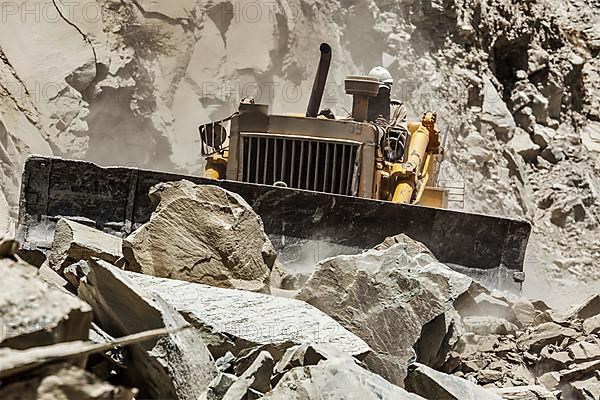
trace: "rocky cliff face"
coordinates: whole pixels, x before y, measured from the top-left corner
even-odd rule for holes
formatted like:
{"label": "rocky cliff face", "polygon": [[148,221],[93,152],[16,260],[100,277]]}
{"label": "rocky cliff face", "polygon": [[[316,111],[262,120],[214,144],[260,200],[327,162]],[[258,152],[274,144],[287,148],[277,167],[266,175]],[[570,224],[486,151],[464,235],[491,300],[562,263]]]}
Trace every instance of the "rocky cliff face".
{"label": "rocky cliff face", "polygon": [[447,134],[447,152],[440,178],[449,186],[464,188],[464,201],[454,204],[467,210],[527,218],[535,225],[526,267],[528,275],[525,290],[560,307],[560,291],[575,293],[583,297],[599,288],[600,274],[594,267],[599,255],[600,177],[600,6],[597,1],[565,0],[519,2],[510,0],[362,0],[329,1],[315,0],[240,1],[152,0],[83,0],[75,4],[53,0],[30,0],[23,2],[2,2],[0,14],[0,176],[4,195],[0,197],[0,208],[15,213],[20,171],[27,154],[38,153],[90,160],[104,165],[119,164],[190,173],[201,173],[197,125],[232,113],[243,96],[270,103],[274,112],[302,112],[307,102],[318,55],[317,45],[324,40],[332,45],[334,57],[324,103],[341,115],[351,106],[343,91],[344,75],[362,73],[381,63],[395,75],[394,96],[406,102],[413,118],[430,109],[437,111],[443,131]]}

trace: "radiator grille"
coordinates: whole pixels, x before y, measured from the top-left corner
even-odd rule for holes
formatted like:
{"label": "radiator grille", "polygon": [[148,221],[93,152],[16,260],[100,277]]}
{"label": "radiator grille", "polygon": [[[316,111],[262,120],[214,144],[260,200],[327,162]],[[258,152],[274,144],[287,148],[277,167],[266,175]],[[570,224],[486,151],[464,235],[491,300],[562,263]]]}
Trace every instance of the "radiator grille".
{"label": "radiator grille", "polygon": [[284,182],[288,187],[336,194],[351,195],[357,195],[358,188],[359,154],[360,145],[352,143],[329,142],[304,139],[257,136],[244,136],[242,138],[242,159],[239,164],[242,169],[242,180],[245,182],[271,185],[277,182]]}

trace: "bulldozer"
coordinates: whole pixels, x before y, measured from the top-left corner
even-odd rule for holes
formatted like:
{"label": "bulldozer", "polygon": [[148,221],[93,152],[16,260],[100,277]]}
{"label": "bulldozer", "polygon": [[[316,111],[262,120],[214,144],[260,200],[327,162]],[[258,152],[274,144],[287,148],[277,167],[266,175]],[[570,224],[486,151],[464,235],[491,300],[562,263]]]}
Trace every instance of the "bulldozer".
{"label": "bulldozer", "polygon": [[364,76],[350,76],[345,81],[346,92],[353,97],[352,115],[340,118],[319,110],[331,60],[331,47],[323,43],[320,47],[321,55],[306,113],[298,115],[271,115],[268,105],[256,104],[252,99],[242,99],[238,110],[228,118],[200,126],[201,153],[206,159],[205,176],[189,176],[122,166],[102,167],[89,162],[48,157],[32,156],[26,162],[22,180],[17,235],[22,244],[22,256],[32,263],[40,263],[51,248],[55,225],[60,218],[69,218],[124,238],[149,220],[156,206],[148,196],[150,188],[157,183],[185,179],[198,184],[216,185],[241,195],[262,219],[265,231],[279,254],[279,260],[291,268],[313,267],[322,259],[343,254],[355,254],[374,247],[388,237],[403,233],[425,244],[439,260],[496,288],[518,291],[524,278],[525,251],[532,226],[523,220],[456,211],[447,208],[448,192],[437,184],[437,170],[444,150],[435,112],[425,112],[421,121],[408,123],[405,127],[390,122],[386,101],[377,118],[370,117],[369,105],[379,102],[380,80]]}
{"label": "bulldozer", "polygon": [[[389,121],[391,102],[389,96],[372,108],[370,103],[380,94],[381,81],[369,76],[348,76],[345,81],[345,92],[353,97],[352,113],[349,117],[337,118],[328,110],[319,112],[331,60],[331,47],[324,42],[320,47],[320,59],[306,115],[269,115],[268,105],[254,103],[254,99],[243,99],[237,112],[223,120],[203,125],[199,128],[203,155],[206,161],[205,176],[212,179],[226,179],[249,183],[272,185],[409,204],[443,208],[448,207],[448,190],[439,187],[437,182],[438,170],[443,150],[434,112],[426,112],[421,121],[409,122],[406,129]],[[374,108],[382,113],[372,112]]]}

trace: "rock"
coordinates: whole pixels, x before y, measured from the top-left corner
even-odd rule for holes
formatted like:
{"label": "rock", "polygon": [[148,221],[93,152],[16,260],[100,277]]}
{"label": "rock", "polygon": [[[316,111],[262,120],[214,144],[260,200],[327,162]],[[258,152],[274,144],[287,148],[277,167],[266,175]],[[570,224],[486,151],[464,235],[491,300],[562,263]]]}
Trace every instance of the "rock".
{"label": "rock", "polygon": [[329,345],[319,345],[306,343],[301,345],[295,346],[288,349],[279,362],[275,365],[274,376],[272,381],[275,385],[286,372],[294,368],[318,365],[322,361],[334,359],[347,359],[349,363],[355,363],[357,360],[347,353],[340,351],[337,347]]}
{"label": "rock", "polygon": [[522,156],[525,161],[529,162],[533,162],[540,153],[540,147],[532,141],[528,133],[522,129],[517,128],[513,137],[509,142],[508,145],[511,148],[517,153]]}
{"label": "rock", "polygon": [[155,330],[141,332],[115,339],[111,338],[103,339],[103,343],[96,343],[92,341],[79,341],[63,342],[46,346],[41,346],[20,350],[9,348],[0,348],[0,380],[11,380],[21,375],[33,373],[38,369],[48,365],[60,363],[70,364],[78,366],[85,365],[88,357],[112,351],[116,348],[144,342],[154,339],[174,331],[164,328],[154,329]]}
{"label": "rock", "polygon": [[584,331],[587,335],[600,333],[600,314],[587,319],[583,322],[583,327]]}
{"label": "rock", "polygon": [[577,364],[574,368],[566,370],[560,371],[560,385],[570,382],[572,382],[588,378],[597,373],[600,369],[600,360],[596,360],[579,364]]}
{"label": "rock", "polygon": [[592,296],[585,300],[582,304],[574,306],[568,310],[565,317],[568,319],[571,318],[586,319],[594,317],[600,314],[600,293]]}
{"label": "rock", "polygon": [[115,263],[122,255],[122,239],[87,226],[67,219],[60,219],[56,226],[52,248],[49,258],[49,266],[69,280],[70,283],[77,287],[79,283],[77,276],[72,273],[64,274],[64,270],[70,265],[82,260],[89,260],[93,257],[106,261],[110,263]]}
{"label": "rock", "polygon": [[19,250],[20,245],[16,240],[8,238],[4,238],[0,236],[0,259],[14,257]]}
{"label": "rock", "polygon": [[536,385],[530,386],[525,386],[501,388],[491,388],[490,390],[494,392],[499,395],[502,399],[507,400],[556,400],[556,396],[545,387]]}
{"label": "rock", "polygon": [[575,343],[568,347],[568,352],[572,359],[576,362],[580,362],[591,361],[595,360],[600,359],[600,344],[596,343],[592,343],[585,341]]}
{"label": "rock", "polygon": [[560,384],[560,373],[556,371],[552,371],[554,372],[549,372],[544,374],[537,378],[538,382],[545,387],[550,390],[554,390],[558,388]]}
{"label": "rock", "polygon": [[596,152],[600,152],[600,122],[596,121],[589,121],[587,125],[581,132],[581,139],[584,146],[590,151]]}
{"label": "rock", "polygon": [[483,385],[492,383],[496,382],[500,380],[504,377],[504,372],[496,370],[488,369],[484,369],[477,372],[476,378],[478,383]]}
{"label": "rock", "polygon": [[239,195],[211,185],[196,185],[188,181],[160,184],[151,189],[150,197],[159,203],[149,222],[141,226],[123,242],[123,251],[127,269],[151,275],[228,288],[233,288],[261,292],[269,292],[269,278],[276,256],[275,250],[263,230],[262,220]]}
{"label": "rock", "polygon": [[232,369],[233,363],[235,362],[236,358],[232,353],[228,351],[222,356],[217,359],[216,359],[215,363],[219,371],[225,372],[231,369]]}
{"label": "rock", "polygon": [[585,380],[569,383],[565,389],[564,388],[565,399],[570,399],[595,400],[600,399],[600,379],[597,377],[592,377]]}
{"label": "rock", "polygon": [[139,3],[142,9],[146,12],[161,15],[164,17],[169,18],[174,20],[190,18],[192,17],[192,13],[195,9],[196,3],[192,0],[179,0],[167,3],[155,0],[140,0]]}
{"label": "rock", "polygon": [[133,400],[137,395],[137,390],[116,386],[102,381],[89,372],[77,367],[63,364],[58,364],[36,371],[34,376],[4,385],[0,388],[0,399],[7,400],[37,399],[44,400],[74,399],[89,400]]}
{"label": "rock", "polygon": [[535,47],[529,48],[527,52],[528,71],[527,72],[529,76],[544,69],[548,67],[549,59],[550,57],[547,51],[540,47],[536,46]]}
{"label": "rock", "polygon": [[286,343],[270,344],[265,344],[258,346],[241,350],[235,359],[233,369],[236,376],[242,375],[254,362],[259,355],[264,351],[268,352],[276,363],[281,360],[285,352],[292,346],[292,342],[284,342]]}
{"label": "rock", "polygon": [[[204,392],[217,373],[213,360],[200,335],[194,329],[186,329],[145,343],[128,347],[131,357],[126,361],[125,376],[132,385],[139,388],[142,396],[158,398],[196,399]],[[92,305],[96,319],[107,333],[113,336],[122,336],[141,331],[165,327],[172,328],[188,325],[180,314],[157,295],[144,290],[126,276],[125,272],[101,260],[91,260],[90,265],[90,272],[80,284],[79,291],[80,296]]]}
{"label": "rock", "polygon": [[537,319],[541,313],[541,311],[536,310],[535,306],[528,299],[520,298],[512,302],[511,306],[512,310],[515,314],[515,318],[517,323],[522,327],[527,327],[533,324]]}
{"label": "rock", "polygon": [[556,164],[566,159],[566,155],[564,150],[559,146],[550,145],[541,152],[541,156],[547,161],[553,164]]}
{"label": "rock", "polygon": [[339,350],[332,346],[316,345],[307,343],[289,348],[285,353],[281,360],[277,364],[275,370],[280,373],[291,369],[297,367],[316,365],[321,361],[331,358],[333,352],[334,357],[341,358],[342,353],[339,352]]}
{"label": "rock", "polygon": [[231,386],[227,391],[222,400],[244,400],[248,398],[248,391],[253,390],[260,393],[265,393],[271,390],[270,380],[274,365],[274,361],[271,355],[267,352],[263,350],[254,362]]}
{"label": "rock", "polygon": [[556,134],[556,131],[553,129],[542,125],[536,124],[534,127],[532,138],[534,143],[538,145],[543,151],[549,145]]}
{"label": "rock", "polygon": [[502,318],[500,318],[491,316],[487,317],[472,316],[463,318],[463,326],[466,331],[482,336],[495,334],[502,335],[515,334],[518,328],[513,324]]}
{"label": "rock", "polygon": [[[472,282],[470,278],[451,270],[446,266],[437,262],[431,253],[421,244],[403,235],[398,235],[373,249],[358,255],[333,257],[322,261],[297,297],[318,308],[335,319],[343,326],[365,340],[376,353],[364,360],[369,369],[376,372],[393,383],[401,385],[404,377],[404,369],[410,359],[414,357],[412,348],[420,337],[424,327],[437,318],[445,325],[444,314],[450,310],[452,302],[468,289]],[[428,337],[428,342],[434,344],[436,349],[448,349],[443,344],[448,335],[449,325],[439,330],[431,330],[438,335]]]}
{"label": "rock", "polygon": [[490,80],[484,78],[482,114],[481,117],[482,122],[487,123],[492,126],[495,131],[504,137],[508,137],[515,130],[516,125],[513,117],[505,103]]}
{"label": "rock", "polygon": [[89,272],[89,266],[88,261],[83,260],[69,265],[62,270],[62,275],[67,279],[69,283],[75,287],[78,287],[79,283]]}
{"label": "rock", "polygon": [[39,269],[38,267],[37,275],[39,278],[51,286],[67,290],[72,287],[70,283],[49,267],[47,263],[44,263]]}
{"label": "rock", "polygon": [[572,338],[579,334],[573,329],[569,328],[565,328],[554,322],[548,322],[539,325],[531,332],[519,338],[519,346],[534,352],[539,352],[544,347],[551,344],[558,345],[562,343],[565,339]]}
{"label": "rock", "polygon": [[405,383],[406,389],[427,399],[446,400],[501,400],[501,397],[488,390],[478,386],[473,383],[463,379],[436,371],[422,364],[415,363],[409,367],[408,374]]}
{"label": "rock", "polygon": [[[430,322],[423,326],[420,337],[414,347],[417,357],[417,361],[435,368],[452,371],[458,366],[460,359],[452,350],[456,347],[464,333],[460,316],[455,310],[451,309],[445,313],[440,315]],[[441,336],[441,332],[447,333]]]}
{"label": "rock", "polygon": [[[0,243],[3,237],[5,240],[7,236],[12,237],[14,233],[14,224],[10,215],[10,206],[3,191],[9,188],[4,188],[0,193]],[[0,118],[0,133],[5,134],[6,129]]]}
{"label": "rock", "polygon": [[37,276],[37,268],[21,263],[15,262],[10,259],[0,259],[0,266],[0,319],[0,347],[10,347],[16,349],[24,349],[35,346],[41,346],[70,341],[87,339],[92,319],[92,310],[90,306],[74,296],[45,282]]}
{"label": "rock", "polygon": [[541,312],[550,311],[551,309],[544,301],[540,300],[532,300],[531,303],[535,309],[536,310]]}
{"label": "rock", "polygon": [[393,385],[381,377],[362,368],[345,358],[323,361],[315,366],[302,367],[294,368],[286,373],[272,391],[265,395],[264,400],[375,400],[387,399],[402,400],[424,400],[422,397],[409,393],[403,389]]}
{"label": "rock", "polygon": [[535,368],[537,374],[542,374],[548,372],[560,370],[567,368],[573,361],[572,357],[565,351],[561,351],[561,349],[555,346],[549,345],[551,346],[545,346],[540,353],[540,358],[537,363]]}
{"label": "rock", "polygon": [[349,353],[361,358],[369,353],[370,349],[365,342],[319,310],[301,301],[245,291],[217,288],[210,286],[127,272],[128,278],[146,290],[160,296],[186,317],[189,322],[200,331],[207,345],[216,359],[230,351],[236,356],[243,349],[264,345],[285,345],[290,346],[307,342],[332,344]]}
{"label": "rock", "polygon": [[287,266],[276,262],[275,265],[279,267],[277,272],[275,272],[275,266],[271,276],[272,281],[275,274],[276,285],[271,281],[271,285],[284,290],[297,291],[302,288],[312,273],[313,271],[313,266],[309,266],[306,268],[299,268],[296,266]]}
{"label": "rock", "polygon": [[511,322],[516,320],[516,315],[509,304],[506,299],[495,297],[489,294],[485,293],[481,293],[474,298],[476,304],[478,308],[484,315],[495,316],[499,318],[503,318]]}
{"label": "rock", "polygon": [[235,375],[224,373],[220,373],[211,382],[207,391],[205,397],[200,397],[200,400],[222,400],[224,396],[229,389],[238,379]]}
{"label": "rock", "polygon": [[568,195],[552,205],[551,211],[551,215],[550,219],[553,224],[561,227],[565,227],[570,222],[574,223],[583,221],[586,217],[586,208],[581,198],[573,195]]}
{"label": "rock", "polygon": [[468,136],[464,138],[462,142],[465,147],[469,149],[469,152],[473,158],[476,162],[482,164],[489,161],[493,159],[493,153],[487,147],[486,141],[478,132],[474,131],[475,132],[470,132]]}

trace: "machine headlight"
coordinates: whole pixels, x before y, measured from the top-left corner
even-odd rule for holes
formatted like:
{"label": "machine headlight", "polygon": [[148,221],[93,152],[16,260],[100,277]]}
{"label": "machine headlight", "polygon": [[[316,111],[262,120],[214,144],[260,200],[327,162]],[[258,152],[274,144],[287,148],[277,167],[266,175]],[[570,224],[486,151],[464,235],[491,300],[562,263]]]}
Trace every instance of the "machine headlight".
{"label": "machine headlight", "polygon": [[200,136],[203,144],[216,150],[219,150],[220,148],[227,139],[228,134],[226,129],[221,122],[214,122],[200,126]]}
{"label": "machine headlight", "polygon": [[404,161],[404,156],[407,143],[409,144],[410,134],[407,130],[400,127],[389,127],[383,137],[382,136],[381,145],[382,153],[385,160],[394,163],[399,163]]}

